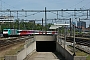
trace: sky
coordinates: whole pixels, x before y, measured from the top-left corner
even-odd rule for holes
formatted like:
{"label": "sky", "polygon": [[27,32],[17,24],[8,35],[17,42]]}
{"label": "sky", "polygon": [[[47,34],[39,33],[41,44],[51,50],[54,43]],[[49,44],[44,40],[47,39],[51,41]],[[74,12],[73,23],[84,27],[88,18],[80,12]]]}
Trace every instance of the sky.
{"label": "sky", "polygon": [[[8,9],[13,10],[22,10],[20,9],[29,10],[44,10],[46,6],[47,10],[55,10],[68,9],[68,10],[71,9],[81,9],[79,8],[86,9],[90,9],[90,0],[0,0],[0,10],[4,10]],[[42,16],[36,15],[35,17],[34,15],[34,18],[39,19],[40,19],[42,18],[38,18]],[[51,16],[49,17],[51,18],[55,15]],[[33,17],[31,17],[32,20],[33,18]],[[88,22],[87,24],[89,24]],[[42,15],[42,14],[41,13],[41,15]],[[38,16],[39,17],[37,17],[37,16]]]}
{"label": "sky", "polygon": [[[39,9],[45,9],[43,8],[47,7],[47,9],[74,9],[77,8],[75,9],[83,8],[85,9],[86,7],[86,9],[90,8],[89,6],[90,2],[90,0],[0,0],[2,8],[2,10],[5,9],[31,9],[31,10],[35,9],[39,10],[37,9],[41,10]],[[2,1],[2,2],[1,3],[1,1]]]}

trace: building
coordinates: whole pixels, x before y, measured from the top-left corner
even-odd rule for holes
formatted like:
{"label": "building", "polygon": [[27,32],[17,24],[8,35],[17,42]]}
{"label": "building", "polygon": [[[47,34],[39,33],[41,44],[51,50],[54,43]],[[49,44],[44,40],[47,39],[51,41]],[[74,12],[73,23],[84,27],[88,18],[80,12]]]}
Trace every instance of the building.
{"label": "building", "polygon": [[29,22],[35,24],[35,20],[29,20]]}
{"label": "building", "polygon": [[90,24],[89,27],[85,29],[86,32],[90,32]]}
{"label": "building", "polygon": [[90,24],[89,27],[87,28],[90,28]]}
{"label": "building", "polygon": [[71,24],[76,26],[76,23],[75,22],[71,22],[73,23]]}
{"label": "building", "polygon": [[13,22],[14,20],[14,16],[0,16],[0,20],[1,24],[3,22]]}
{"label": "building", "polygon": [[81,32],[83,31],[84,32],[86,28],[86,22],[82,21],[77,21],[77,27],[80,33]]}
{"label": "building", "polygon": [[82,21],[77,21],[77,27],[80,28],[86,28],[86,22]]}

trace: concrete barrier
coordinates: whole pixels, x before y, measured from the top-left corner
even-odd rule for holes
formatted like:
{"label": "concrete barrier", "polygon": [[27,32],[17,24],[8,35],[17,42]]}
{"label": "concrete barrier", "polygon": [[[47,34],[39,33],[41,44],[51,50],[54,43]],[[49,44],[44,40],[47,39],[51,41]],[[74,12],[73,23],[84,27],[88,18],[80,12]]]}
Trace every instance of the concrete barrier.
{"label": "concrete barrier", "polygon": [[33,51],[36,50],[36,41],[32,43],[31,43],[29,47],[25,48],[21,51],[19,52],[15,55],[7,55],[5,56],[5,60],[23,60],[27,55],[31,53],[31,55]]}

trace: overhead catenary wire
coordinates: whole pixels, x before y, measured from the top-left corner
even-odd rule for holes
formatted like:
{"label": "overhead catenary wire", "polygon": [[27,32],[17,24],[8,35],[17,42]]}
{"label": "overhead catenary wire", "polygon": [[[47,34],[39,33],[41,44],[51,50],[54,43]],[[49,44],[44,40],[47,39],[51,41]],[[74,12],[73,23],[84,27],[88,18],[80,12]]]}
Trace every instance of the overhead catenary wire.
{"label": "overhead catenary wire", "polygon": [[[31,12],[34,12],[37,11],[37,13],[34,13],[26,16],[33,16],[33,15],[36,15],[39,12],[40,13],[40,12],[44,12],[44,10],[38,10],[38,11],[37,10],[31,10]],[[47,12],[55,12],[55,11],[58,11],[58,10],[52,10],[53,11],[47,10]],[[22,16],[22,17],[26,15],[21,14],[19,12],[18,15]],[[65,13],[66,11],[73,11],[73,10],[63,10]],[[60,15],[58,14],[58,16],[62,16],[62,15]],[[53,13],[57,15],[57,13]],[[73,16],[73,14],[69,16]],[[80,1],[83,2],[84,0]],[[66,16],[63,16],[63,17],[66,17],[67,18]],[[62,10],[59,10],[59,11],[62,11]],[[86,11],[86,10],[83,10],[83,11]],[[21,11],[20,9],[19,11]],[[24,11],[22,11],[23,13]],[[82,17],[83,15],[81,15]],[[4,2],[6,4],[5,2]],[[10,6],[10,5],[9,5]],[[15,8],[15,7],[14,7]],[[14,10],[15,11],[15,10]],[[77,10],[78,11],[78,10]],[[80,11],[80,10],[79,11]],[[13,11],[12,12],[13,12]],[[64,15],[64,14],[63,14]]]}
{"label": "overhead catenary wire", "polygon": [[[13,8],[17,8],[9,4],[2,0],[0,0],[2,3],[3,5],[3,3]],[[3,8],[3,7],[2,6],[2,8]]]}
{"label": "overhead catenary wire", "polygon": [[1,1],[1,5],[0,8],[1,6],[0,10],[2,10],[2,0],[0,0]]}
{"label": "overhead catenary wire", "polygon": [[82,0],[77,3],[69,7],[70,8],[71,8],[78,5],[79,4],[87,0]]}
{"label": "overhead catenary wire", "polygon": [[[81,0],[81,1],[69,7],[70,8],[71,8],[78,5],[79,4],[80,4],[86,0]],[[68,14],[70,14],[69,12]],[[81,13],[81,12],[80,11],[80,13]],[[71,15],[72,17],[72,14]],[[70,17],[70,16],[69,15],[69,17]]]}
{"label": "overhead catenary wire", "polygon": [[[1,2],[1,10],[4,8],[2,4],[4,3],[5,4],[15,9],[17,8],[9,4],[4,1],[0,0]],[[10,15],[9,14],[4,12],[4,14]],[[23,16],[22,14],[18,13],[19,14]],[[2,13],[2,15],[3,15],[3,14]]]}

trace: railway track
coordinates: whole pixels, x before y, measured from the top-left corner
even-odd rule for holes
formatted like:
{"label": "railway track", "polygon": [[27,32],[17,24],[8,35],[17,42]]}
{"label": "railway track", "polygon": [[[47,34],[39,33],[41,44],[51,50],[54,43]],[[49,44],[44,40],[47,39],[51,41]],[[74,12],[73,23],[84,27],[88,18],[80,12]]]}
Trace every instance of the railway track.
{"label": "railway track", "polygon": [[0,40],[0,51],[5,49],[13,45],[20,43],[24,43],[25,41],[26,40],[31,38],[33,37],[26,36],[24,37],[12,38],[10,39]]}
{"label": "railway track", "polygon": [[[90,54],[90,38],[80,37],[76,37],[75,40],[76,43],[75,48],[79,49],[80,50],[85,52],[86,53]],[[74,39],[73,37],[68,37],[67,36],[66,41],[69,42],[73,43]],[[64,41],[64,37],[60,37],[63,39]],[[70,46],[74,46],[72,45],[70,44]]]}
{"label": "railway track", "polygon": [[[90,47],[90,38],[82,38],[76,37],[75,40],[76,44],[82,45]],[[66,40],[68,42],[72,42],[73,44],[74,38],[72,37],[67,37]],[[64,38],[63,37],[63,39],[64,39]]]}

